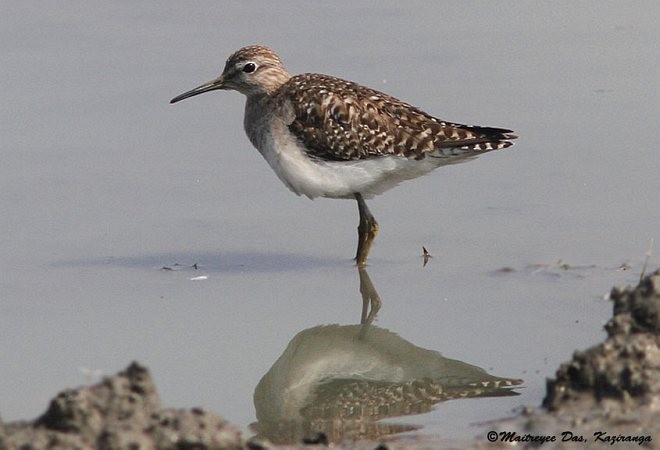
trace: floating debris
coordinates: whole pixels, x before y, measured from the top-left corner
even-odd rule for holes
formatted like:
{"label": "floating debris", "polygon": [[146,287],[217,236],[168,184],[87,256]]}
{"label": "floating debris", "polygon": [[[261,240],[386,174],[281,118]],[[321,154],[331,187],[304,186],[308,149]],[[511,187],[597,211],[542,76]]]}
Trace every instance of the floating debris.
{"label": "floating debris", "polygon": [[626,271],[631,269],[632,268],[628,261],[625,261],[615,270],[620,271]]}
{"label": "floating debris", "polygon": [[199,276],[190,278],[191,281],[197,281],[209,279],[207,275],[201,275],[203,276]]}
{"label": "floating debris", "polygon": [[178,263],[174,263],[173,265],[169,266],[162,266],[160,270],[168,271],[172,271],[184,269],[191,268],[195,270],[199,270],[200,266],[199,263],[194,263],[191,265],[185,265]]}
{"label": "floating debris", "polygon": [[422,259],[423,257],[423,266],[424,268],[427,264],[430,258],[432,258],[432,256],[424,246],[422,246],[423,252]]}

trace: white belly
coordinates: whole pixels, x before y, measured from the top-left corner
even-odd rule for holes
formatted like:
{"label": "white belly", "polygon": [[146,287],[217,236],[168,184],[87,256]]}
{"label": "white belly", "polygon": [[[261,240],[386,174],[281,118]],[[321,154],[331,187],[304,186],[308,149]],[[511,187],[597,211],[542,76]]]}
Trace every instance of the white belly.
{"label": "white belly", "polygon": [[426,158],[420,161],[396,156],[387,156],[355,161],[326,161],[309,158],[297,140],[290,135],[287,129],[280,133],[273,133],[253,143],[258,144],[257,148],[283,183],[294,193],[312,198],[320,197],[337,198],[354,198],[354,193],[361,193],[366,199],[382,193],[403,181],[426,174],[443,163],[437,158]]}
{"label": "white belly", "polygon": [[245,128],[250,140],[263,156],[280,179],[294,193],[312,198],[320,197],[337,198],[354,198],[354,193],[359,193],[366,198],[370,198],[396,186],[403,181],[421,176],[440,166],[464,161],[469,158],[464,151],[455,153],[446,148],[446,154],[438,157],[428,156],[421,160],[410,159],[397,156],[384,156],[352,161],[326,161],[309,157],[299,142],[290,132],[284,120],[261,114],[261,110],[248,102],[246,106]]}

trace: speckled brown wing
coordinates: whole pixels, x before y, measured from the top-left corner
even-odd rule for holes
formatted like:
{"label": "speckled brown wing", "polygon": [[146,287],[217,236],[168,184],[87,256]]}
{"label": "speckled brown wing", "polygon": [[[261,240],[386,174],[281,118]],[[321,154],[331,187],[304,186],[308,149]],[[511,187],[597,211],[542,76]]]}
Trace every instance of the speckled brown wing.
{"label": "speckled brown wing", "polygon": [[[328,160],[354,160],[389,155],[403,156],[421,160],[427,156],[452,156],[458,154],[476,154],[513,145],[509,140],[516,139],[511,130],[469,126],[441,121],[414,107],[395,98],[352,82],[329,76],[317,74],[303,74],[291,78],[281,89],[280,94],[290,101],[295,117],[288,128],[303,143],[311,157]],[[448,149],[460,149],[460,152],[446,151]]]}

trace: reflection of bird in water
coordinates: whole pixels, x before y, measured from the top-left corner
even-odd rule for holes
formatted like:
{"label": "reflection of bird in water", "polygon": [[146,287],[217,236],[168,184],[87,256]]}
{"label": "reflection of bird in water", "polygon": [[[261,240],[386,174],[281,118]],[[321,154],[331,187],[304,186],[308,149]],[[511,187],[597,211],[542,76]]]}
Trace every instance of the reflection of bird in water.
{"label": "reflection of bird in water", "polygon": [[[444,357],[437,352],[418,347],[390,331],[372,325],[363,339],[359,338],[361,325],[326,325],[304,330],[294,337],[284,352],[256,387],[254,397],[259,434],[275,442],[295,441],[322,431],[334,441],[344,438],[376,438],[381,435],[414,429],[410,427],[373,423],[383,418],[422,413],[431,410],[434,404],[451,399],[511,395],[517,394],[505,388],[520,384],[522,380],[502,378],[490,375],[479,367]],[[368,428],[373,435],[367,436],[351,435],[363,433]]]}
{"label": "reflection of bird in water", "polygon": [[330,325],[313,327],[297,334],[255,389],[254,400],[258,422],[255,427],[259,435],[277,443],[291,443],[322,432],[333,442],[349,439],[368,438],[372,439],[417,428],[413,426],[376,423],[380,419],[428,412],[438,402],[461,398],[518,395],[508,387],[521,384],[522,380],[496,377],[473,365],[444,357],[438,352],[417,347],[391,331],[371,325],[375,311],[381,304],[365,270],[360,273],[361,292],[365,306],[371,301],[372,313],[363,310],[362,325]]}

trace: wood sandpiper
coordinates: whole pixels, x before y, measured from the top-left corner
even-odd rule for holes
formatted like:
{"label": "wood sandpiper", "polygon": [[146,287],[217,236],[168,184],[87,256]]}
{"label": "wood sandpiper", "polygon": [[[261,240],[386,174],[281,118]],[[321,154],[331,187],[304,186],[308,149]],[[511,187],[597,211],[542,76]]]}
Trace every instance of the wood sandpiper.
{"label": "wood sandpiper", "polygon": [[372,243],[378,232],[378,224],[364,201],[393,187],[403,181],[421,176],[440,166],[464,162],[486,152],[510,147],[516,136],[508,129],[464,125],[440,120],[411,105],[383,93],[340,78],[312,73],[291,76],[277,54],[267,47],[257,45],[241,48],[229,57],[220,76],[172,99],[171,103],[214,90],[236,90],[246,95],[244,126],[247,136],[285,185],[297,195],[357,200],[359,213],[358,240],[356,259],[357,266],[364,266]]}

